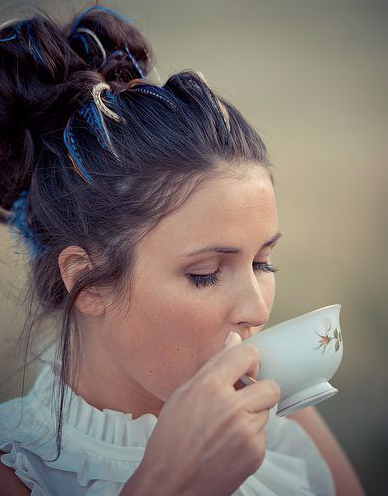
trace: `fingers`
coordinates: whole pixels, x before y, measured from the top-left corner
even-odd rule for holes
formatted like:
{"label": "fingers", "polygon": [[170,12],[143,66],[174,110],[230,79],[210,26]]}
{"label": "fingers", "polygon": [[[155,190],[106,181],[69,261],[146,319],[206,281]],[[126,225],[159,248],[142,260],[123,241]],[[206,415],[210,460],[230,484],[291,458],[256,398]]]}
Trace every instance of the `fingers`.
{"label": "fingers", "polygon": [[201,369],[201,373],[216,376],[224,384],[232,386],[238,381],[240,377],[246,374],[256,377],[258,373],[259,363],[259,350],[251,344],[245,344],[240,342],[240,344],[225,348],[208,360]]}
{"label": "fingers", "polygon": [[257,413],[273,408],[279,401],[281,392],[277,383],[270,379],[264,379],[255,384],[252,384],[236,391],[239,398],[240,404],[244,406],[249,413]]}
{"label": "fingers", "polygon": [[260,412],[250,413],[251,412],[246,412],[246,421],[252,433],[256,433],[263,429],[266,425],[267,424],[269,419],[270,411],[271,410],[267,409]]}

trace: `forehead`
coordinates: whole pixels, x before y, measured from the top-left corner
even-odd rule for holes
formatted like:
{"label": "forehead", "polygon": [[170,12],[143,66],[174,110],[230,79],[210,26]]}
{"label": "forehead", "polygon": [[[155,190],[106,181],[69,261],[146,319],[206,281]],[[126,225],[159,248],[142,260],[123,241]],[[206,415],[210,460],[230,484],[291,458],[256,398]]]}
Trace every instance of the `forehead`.
{"label": "forehead", "polygon": [[177,254],[212,242],[247,245],[251,242],[256,244],[271,237],[277,229],[277,217],[275,197],[273,187],[267,171],[260,167],[252,167],[242,173],[225,176],[221,175],[204,182],[178,210],[164,217],[142,240],[142,250],[156,251]]}

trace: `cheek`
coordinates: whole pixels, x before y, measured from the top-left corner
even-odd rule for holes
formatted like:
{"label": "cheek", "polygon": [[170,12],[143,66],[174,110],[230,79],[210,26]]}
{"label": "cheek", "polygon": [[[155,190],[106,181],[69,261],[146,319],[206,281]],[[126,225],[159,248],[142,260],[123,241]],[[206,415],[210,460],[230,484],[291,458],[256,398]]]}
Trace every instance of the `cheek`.
{"label": "cheek", "polygon": [[115,322],[115,341],[116,353],[127,374],[156,396],[165,401],[174,389],[191,378],[199,368],[205,354],[209,355],[212,339],[221,325],[211,305],[207,305],[190,289],[178,291],[176,285],[172,288],[165,287],[152,293],[148,285],[147,293],[139,291],[133,296],[131,306],[125,317],[122,311]]}
{"label": "cheek", "polygon": [[269,311],[271,311],[274,301],[276,284],[275,283],[275,274],[273,273],[269,273],[265,279],[262,286],[262,293],[267,306],[269,309]]}

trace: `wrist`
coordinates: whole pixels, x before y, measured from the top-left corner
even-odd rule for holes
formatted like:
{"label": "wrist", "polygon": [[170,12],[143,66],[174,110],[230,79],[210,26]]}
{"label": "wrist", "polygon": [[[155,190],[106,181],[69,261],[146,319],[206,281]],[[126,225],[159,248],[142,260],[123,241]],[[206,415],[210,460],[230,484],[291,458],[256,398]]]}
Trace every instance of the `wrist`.
{"label": "wrist", "polygon": [[[136,470],[127,481],[118,496],[144,496],[154,493],[152,489],[152,484],[149,476],[143,473],[143,468],[141,462],[139,466]],[[149,492],[151,489],[151,493]]]}
{"label": "wrist", "polygon": [[189,492],[180,486],[178,482],[174,477],[173,473],[167,473],[156,467],[149,468],[144,466],[143,462],[141,462],[137,469],[128,480],[119,494],[119,496],[147,496],[151,495],[156,496],[190,496]]}

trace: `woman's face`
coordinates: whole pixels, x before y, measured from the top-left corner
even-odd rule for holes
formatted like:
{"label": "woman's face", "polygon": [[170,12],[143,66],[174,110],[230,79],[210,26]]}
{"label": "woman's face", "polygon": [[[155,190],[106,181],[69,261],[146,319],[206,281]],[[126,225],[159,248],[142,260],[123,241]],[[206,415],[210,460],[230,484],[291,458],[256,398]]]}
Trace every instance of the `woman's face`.
{"label": "woman's face", "polygon": [[[156,227],[143,238],[138,246],[138,258],[135,269],[130,304],[115,308],[106,317],[109,321],[104,335],[119,375],[133,391],[141,392],[148,402],[154,397],[156,403],[165,402],[175,388],[190,379],[206,360],[220,350],[231,330],[238,332],[243,340],[259,332],[268,320],[273,302],[275,287],[274,273],[270,271],[270,253],[279,236],[274,190],[266,170],[261,167],[250,167],[243,177],[217,178],[203,184],[179,210],[162,219]],[[194,255],[189,254],[207,247],[224,247],[223,251],[210,249]]]}

